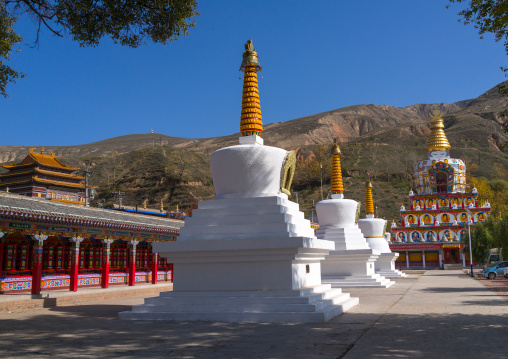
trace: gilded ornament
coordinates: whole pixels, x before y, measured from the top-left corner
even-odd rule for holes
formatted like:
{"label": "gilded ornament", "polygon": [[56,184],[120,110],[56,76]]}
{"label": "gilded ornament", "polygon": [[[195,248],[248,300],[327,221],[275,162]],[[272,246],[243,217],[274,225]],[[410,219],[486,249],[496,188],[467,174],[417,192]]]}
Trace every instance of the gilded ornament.
{"label": "gilded ornament", "polygon": [[296,167],[296,151],[290,151],[286,156],[282,170],[281,183],[281,191],[289,196],[291,194],[290,189],[295,171]]}

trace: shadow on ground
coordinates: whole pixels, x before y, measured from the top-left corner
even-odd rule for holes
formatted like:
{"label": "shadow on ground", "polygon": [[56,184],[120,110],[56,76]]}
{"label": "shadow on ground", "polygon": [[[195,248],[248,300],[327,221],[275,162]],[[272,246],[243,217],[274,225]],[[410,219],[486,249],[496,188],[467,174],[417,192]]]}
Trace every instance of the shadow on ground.
{"label": "shadow on ground", "polygon": [[340,358],[371,358],[384,357],[397,358],[418,357],[435,358],[502,357],[508,353],[508,341],[503,333],[508,333],[508,319],[506,315],[469,315],[465,314],[441,315],[412,315],[386,314],[377,322],[374,316],[350,313],[345,314],[343,323],[333,322],[314,324],[273,324],[197,322],[119,321],[116,312],[131,309],[127,306],[111,305],[77,305],[66,307],[59,307],[48,311],[27,314],[24,318],[13,319],[5,318],[0,321],[0,357],[37,358],[68,358],[71,352],[73,357],[94,356],[105,358],[130,357],[157,358],[163,357],[180,358]]}

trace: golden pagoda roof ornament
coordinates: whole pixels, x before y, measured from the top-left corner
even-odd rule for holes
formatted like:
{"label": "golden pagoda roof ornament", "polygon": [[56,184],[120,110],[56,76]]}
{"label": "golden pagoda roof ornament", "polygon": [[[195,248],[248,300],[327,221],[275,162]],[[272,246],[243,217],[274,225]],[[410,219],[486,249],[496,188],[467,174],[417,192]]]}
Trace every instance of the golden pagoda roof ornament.
{"label": "golden pagoda roof ornament", "polygon": [[427,152],[438,151],[449,151],[451,147],[446,136],[444,132],[443,116],[444,114],[436,108],[435,108],[430,116],[431,126],[431,134],[428,140],[427,147]]}
{"label": "golden pagoda roof ornament", "polygon": [[332,154],[338,153],[336,154],[341,154],[340,148],[338,144],[337,143],[337,139],[334,139],[334,141],[332,149]]}
{"label": "golden pagoda roof ornament", "polygon": [[261,71],[262,69],[258,59],[258,54],[254,48],[253,43],[251,39],[249,39],[245,45],[245,50],[246,50],[243,54],[243,60],[240,67],[239,71],[244,71],[247,66],[251,65],[255,65],[256,67],[256,71]]}
{"label": "golden pagoda roof ornament", "polygon": [[372,190],[372,185],[370,181],[368,180],[366,183],[366,215],[370,215],[372,216],[375,214],[374,209],[373,199]]}
{"label": "golden pagoda roof ornament", "polygon": [[331,187],[332,195],[336,194],[341,195],[343,194],[343,183],[341,166],[340,161],[340,149],[337,143],[337,141],[335,138],[332,150],[332,176]]}
{"label": "golden pagoda roof ornament", "polygon": [[246,51],[243,55],[243,60],[239,70],[244,72],[244,76],[242,98],[242,109],[241,114],[240,129],[242,136],[257,136],[261,137],[263,127],[258,87],[257,72],[262,70],[258,60],[258,55],[253,46],[252,40],[248,40],[245,46]]}

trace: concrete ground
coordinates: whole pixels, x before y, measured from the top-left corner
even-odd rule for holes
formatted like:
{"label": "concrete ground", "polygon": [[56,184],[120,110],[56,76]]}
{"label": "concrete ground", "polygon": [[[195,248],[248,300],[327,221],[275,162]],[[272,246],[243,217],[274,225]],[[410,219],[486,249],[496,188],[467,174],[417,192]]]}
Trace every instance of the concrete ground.
{"label": "concrete ground", "polygon": [[477,280],[469,277],[461,271],[436,271],[410,272],[408,278],[396,279],[396,284],[387,289],[366,289],[350,290],[352,296],[360,296],[360,305],[327,323],[319,324],[269,324],[202,322],[133,322],[117,320],[117,312],[131,309],[131,305],[143,303],[143,297],[126,297],[15,313],[0,312],[0,358],[85,358],[89,357],[112,358],[275,358],[458,358],[508,358],[508,302]]}

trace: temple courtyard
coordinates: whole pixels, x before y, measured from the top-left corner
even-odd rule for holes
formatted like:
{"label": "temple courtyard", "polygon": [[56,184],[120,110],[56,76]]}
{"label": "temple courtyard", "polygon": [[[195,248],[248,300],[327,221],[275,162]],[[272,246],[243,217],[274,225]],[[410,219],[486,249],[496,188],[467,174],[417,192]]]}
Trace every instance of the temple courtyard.
{"label": "temple courtyard", "polygon": [[[484,279],[472,279],[461,271],[410,271],[408,277],[395,279],[396,284],[388,288],[346,290],[360,299],[360,304],[346,313],[323,324],[280,324],[197,322],[125,321],[118,320],[117,312],[129,310],[131,305],[143,303],[142,286],[131,288],[123,287],[123,295],[99,301],[59,305],[41,309],[16,312],[0,311],[0,357],[5,358],[125,358],[129,357],[148,358],[354,358],[506,358],[508,354],[508,299],[506,278],[488,282],[504,289],[493,291],[483,284]],[[58,294],[51,292],[49,300],[59,300]],[[85,291],[77,291],[73,296],[86,295]],[[157,290],[166,290],[171,288],[167,285]],[[153,290],[144,296],[156,295]]]}

